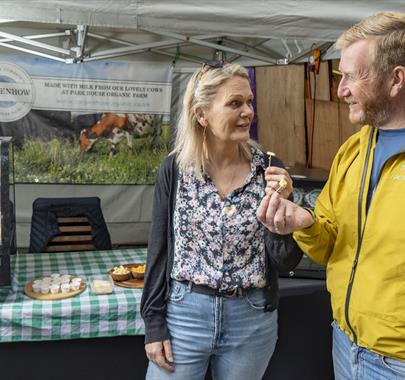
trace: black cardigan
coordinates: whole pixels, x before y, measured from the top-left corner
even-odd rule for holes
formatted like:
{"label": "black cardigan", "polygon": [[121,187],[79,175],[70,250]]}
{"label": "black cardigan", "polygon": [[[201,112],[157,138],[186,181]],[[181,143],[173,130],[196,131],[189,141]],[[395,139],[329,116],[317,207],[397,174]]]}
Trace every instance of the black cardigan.
{"label": "black cardigan", "polygon": [[[147,270],[141,304],[141,314],[145,324],[145,343],[165,340],[170,338],[165,320],[166,308],[166,299],[169,293],[170,277],[173,264],[174,252],[174,238],[173,221],[178,179],[178,169],[175,159],[175,155],[169,155],[160,167],[155,185],[152,222],[148,245],[147,264]],[[266,268],[267,292],[266,296],[267,302],[265,311],[274,311],[278,305],[278,271],[287,271],[292,269],[299,263],[303,253],[290,235],[276,235],[266,229],[265,237],[266,253]],[[272,166],[284,167],[282,162],[276,157],[272,157]],[[264,154],[267,165],[268,158]],[[260,169],[264,173],[264,167]]]}

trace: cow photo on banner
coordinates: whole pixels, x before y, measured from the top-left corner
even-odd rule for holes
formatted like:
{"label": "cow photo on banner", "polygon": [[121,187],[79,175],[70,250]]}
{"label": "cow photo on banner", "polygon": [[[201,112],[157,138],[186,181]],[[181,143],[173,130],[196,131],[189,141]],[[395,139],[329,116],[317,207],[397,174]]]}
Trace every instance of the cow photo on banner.
{"label": "cow photo on banner", "polygon": [[39,58],[12,56],[0,61],[0,136],[13,136],[15,161],[14,168],[15,181],[21,183],[121,184],[153,184],[158,166],[169,152],[170,127],[169,120],[171,99],[172,67],[161,63],[93,62],[71,65]]}

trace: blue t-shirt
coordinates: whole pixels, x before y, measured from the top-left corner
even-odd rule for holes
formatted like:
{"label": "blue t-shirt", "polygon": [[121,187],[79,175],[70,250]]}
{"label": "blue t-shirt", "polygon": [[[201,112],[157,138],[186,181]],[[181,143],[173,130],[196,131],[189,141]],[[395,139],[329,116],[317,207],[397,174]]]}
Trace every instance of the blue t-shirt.
{"label": "blue t-shirt", "polygon": [[379,179],[380,173],[386,161],[391,157],[396,154],[405,149],[405,128],[400,129],[386,130],[378,130],[377,142],[375,147],[372,171],[367,199],[367,210],[368,210],[374,191]]}

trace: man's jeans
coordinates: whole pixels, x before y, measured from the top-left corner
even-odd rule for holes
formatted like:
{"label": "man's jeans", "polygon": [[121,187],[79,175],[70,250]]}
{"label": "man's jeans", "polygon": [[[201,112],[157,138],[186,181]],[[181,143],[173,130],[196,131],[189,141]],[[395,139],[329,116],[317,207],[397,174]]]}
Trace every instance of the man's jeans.
{"label": "man's jeans", "polygon": [[146,378],[147,380],[203,380],[210,362],[213,380],[261,380],[275,347],[277,339],[277,311],[271,312],[264,312],[264,290],[256,289],[249,291],[246,296],[220,297],[196,293],[189,290],[186,284],[172,281],[172,289],[167,305],[167,312],[166,321],[170,332],[174,361],[175,372],[169,373],[150,361]]}
{"label": "man's jeans", "polygon": [[347,335],[341,330],[335,321],[332,323],[333,329],[333,360],[334,364],[335,380],[405,380],[405,362],[376,354],[351,342]]}

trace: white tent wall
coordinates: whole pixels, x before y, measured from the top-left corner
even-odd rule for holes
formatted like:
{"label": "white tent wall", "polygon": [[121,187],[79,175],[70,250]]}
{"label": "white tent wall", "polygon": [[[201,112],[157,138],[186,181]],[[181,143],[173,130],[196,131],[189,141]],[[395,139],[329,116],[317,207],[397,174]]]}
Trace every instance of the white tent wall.
{"label": "white tent wall", "polygon": [[[338,36],[355,22],[379,11],[405,11],[405,0],[335,1],[326,0],[308,1],[293,0],[277,1],[229,1],[207,0],[203,2],[181,1],[144,1],[114,0],[65,1],[59,0],[35,1],[1,0],[0,5],[0,57],[12,54],[34,54],[73,64],[84,64],[90,60],[161,61],[170,65],[176,61],[173,79],[172,114],[172,125],[176,121],[179,111],[181,95],[190,71],[204,61],[215,58],[222,58],[248,66],[283,64],[306,61],[311,44],[315,43],[322,48],[323,60],[337,55],[331,46]],[[57,196],[64,197],[97,195],[101,198],[104,215],[115,245],[146,244],[150,222],[153,186],[86,186],[31,184],[16,184],[17,242],[20,247],[27,247],[29,243],[29,233],[33,199],[39,197]],[[67,53],[59,52],[59,48],[64,49]]]}

